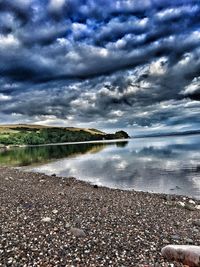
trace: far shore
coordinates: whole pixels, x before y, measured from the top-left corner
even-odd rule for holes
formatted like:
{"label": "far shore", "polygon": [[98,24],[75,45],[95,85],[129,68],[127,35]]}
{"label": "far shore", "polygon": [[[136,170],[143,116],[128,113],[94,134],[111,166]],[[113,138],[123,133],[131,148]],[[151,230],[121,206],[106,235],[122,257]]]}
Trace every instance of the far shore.
{"label": "far shore", "polygon": [[[90,267],[105,266],[162,267],[172,266],[161,255],[161,249],[168,244],[187,244],[200,245],[200,201],[183,196],[160,194],[112,189],[97,186],[72,178],[56,177],[55,175],[49,176],[37,173],[25,172],[15,168],[0,167],[0,235],[0,266],[70,266]],[[180,263],[173,263],[175,267],[182,267]]]}
{"label": "far shore", "polygon": [[118,139],[102,140],[83,141],[77,142],[67,142],[51,143],[35,145],[12,145],[13,144],[8,145],[4,145],[0,144],[0,151],[2,150],[6,150],[11,148],[15,148],[35,147],[53,146],[70,145],[78,144],[91,143],[110,143],[125,142],[129,142],[130,140],[137,139],[153,138],[158,138],[175,137],[191,135],[200,135],[200,132],[198,131],[193,131],[195,132],[177,133],[168,134],[156,135],[136,135],[129,138]]}
{"label": "far shore", "polygon": [[0,146],[0,150],[3,149],[15,148],[20,147],[41,147],[46,146],[69,145],[89,143],[110,143],[123,142],[127,142],[131,140],[132,138],[125,139],[125,138],[123,139],[119,139],[103,140],[98,140],[88,141],[72,142],[56,143],[52,143],[36,145],[11,145],[13,144],[9,145],[2,145]]}

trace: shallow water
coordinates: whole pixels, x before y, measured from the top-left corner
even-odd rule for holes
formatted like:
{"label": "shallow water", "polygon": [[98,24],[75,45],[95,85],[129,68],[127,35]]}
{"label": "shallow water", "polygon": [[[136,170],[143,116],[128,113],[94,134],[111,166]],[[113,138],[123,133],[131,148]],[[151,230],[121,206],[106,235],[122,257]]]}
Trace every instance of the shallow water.
{"label": "shallow water", "polygon": [[200,199],[200,135],[192,135],[188,136],[178,136],[150,138],[142,138],[132,139],[127,142],[86,143],[82,144],[61,145],[26,148],[18,148],[0,153],[0,162],[3,165],[20,166],[27,166],[23,169],[50,174],[54,173],[60,176],[72,176],[82,180],[96,184],[115,188],[126,189],[132,189],[153,192],[188,195]]}

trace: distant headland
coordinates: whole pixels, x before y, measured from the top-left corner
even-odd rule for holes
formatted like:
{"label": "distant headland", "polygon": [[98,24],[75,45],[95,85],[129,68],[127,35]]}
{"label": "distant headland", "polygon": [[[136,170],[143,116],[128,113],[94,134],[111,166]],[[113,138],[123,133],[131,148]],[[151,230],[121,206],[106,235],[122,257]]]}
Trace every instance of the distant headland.
{"label": "distant headland", "polygon": [[40,125],[18,124],[12,124],[8,125],[0,125],[0,146],[13,145],[37,145],[53,143],[79,142],[86,141],[106,140],[121,139],[125,139],[130,138],[128,134],[124,131],[118,131],[114,133],[106,133],[102,131],[92,128],[87,128],[65,127],[46,126]]}

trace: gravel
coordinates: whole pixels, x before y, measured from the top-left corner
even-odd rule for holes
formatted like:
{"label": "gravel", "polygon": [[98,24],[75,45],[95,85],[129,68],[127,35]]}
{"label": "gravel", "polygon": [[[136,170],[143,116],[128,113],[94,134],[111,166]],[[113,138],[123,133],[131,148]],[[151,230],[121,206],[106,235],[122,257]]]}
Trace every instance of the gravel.
{"label": "gravel", "polygon": [[[178,263],[166,262],[161,255],[161,249],[167,244],[187,244],[200,245],[200,213],[196,206],[200,205],[199,201],[186,197],[174,195],[170,197],[166,195],[132,191],[126,191],[96,186],[71,178],[64,178],[34,173],[22,172],[18,169],[0,167],[0,266],[16,266],[31,267],[35,266],[50,267],[78,266],[82,267],[93,266],[112,266],[127,267],[132,266],[137,267],[184,266]],[[180,206],[180,202],[185,204]]]}

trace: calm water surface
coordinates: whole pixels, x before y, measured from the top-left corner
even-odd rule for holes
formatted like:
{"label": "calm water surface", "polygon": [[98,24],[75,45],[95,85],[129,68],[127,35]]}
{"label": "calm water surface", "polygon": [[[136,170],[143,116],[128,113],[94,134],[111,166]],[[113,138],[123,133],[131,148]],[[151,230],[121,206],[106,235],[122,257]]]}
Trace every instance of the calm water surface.
{"label": "calm water surface", "polygon": [[190,136],[167,137],[151,138],[144,138],[132,139],[127,142],[93,143],[49,146],[26,148],[18,148],[0,153],[0,162],[2,165],[17,166],[23,166],[23,169],[50,174],[54,173],[60,176],[72,176],[82,180],[96,184],[115,188],[126,189],[132,189],[146,191],[188,195],[200,199],[200,135],[192,135]]}

